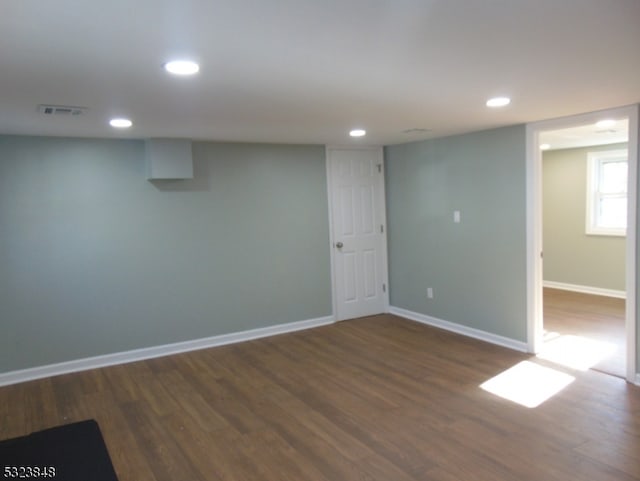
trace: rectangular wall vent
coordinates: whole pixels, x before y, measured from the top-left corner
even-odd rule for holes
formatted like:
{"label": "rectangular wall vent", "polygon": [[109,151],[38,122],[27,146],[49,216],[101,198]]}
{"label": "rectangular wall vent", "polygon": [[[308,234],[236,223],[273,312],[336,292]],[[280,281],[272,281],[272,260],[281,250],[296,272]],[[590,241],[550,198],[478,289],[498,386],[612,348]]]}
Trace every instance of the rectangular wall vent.
{"label": "rectangular wall vent", "polygon": [[46,115],[59,116],[78,116],[84,114],[88,110],[86,107],[70,106],[54,105],[50,105],[40,104],[38,108],[39,113]]}

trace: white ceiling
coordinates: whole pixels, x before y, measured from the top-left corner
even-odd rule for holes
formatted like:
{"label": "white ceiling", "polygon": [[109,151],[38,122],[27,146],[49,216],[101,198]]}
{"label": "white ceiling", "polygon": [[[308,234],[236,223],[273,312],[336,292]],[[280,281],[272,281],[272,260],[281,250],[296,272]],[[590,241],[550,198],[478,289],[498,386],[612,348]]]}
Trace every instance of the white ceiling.
{"label": "white ceiling", "polygon": [[549,150],[553,150],[620,143],[628,141],[629,134],[628,119],[608,119],[603,117],[603,120],[615,120],[615,124],[607,127],[602,127],[595,124],[590,124],[555,130],[541,132],[539,140],[541,145],[546,144],[550,145]]}
{"label": "white ceiling", "polygon": [[[640,0],[123,0],[5,0],[0,3],[0,133],[13,134],[112,137],[169,137],[256,142],[393,144],[621,106],[640,102]],[[172,58],[186,56],[201,62],[201,72],[193,78],[173,78],[162,70],[162,64]],[[41,103],[88,107],[87,113],[75,118],[46,117],[36,111]],[[513,104],[502,110],[488,110],[483,103],[494,95],[510,95]],[[126,132],[113,130],[106,122],[115,115],[131,117],[135,126]],[[364,139],[350,139],[346,132],[357,125],[369,131]],[[431,129],[427,132],[403,133],[408,129]]]}

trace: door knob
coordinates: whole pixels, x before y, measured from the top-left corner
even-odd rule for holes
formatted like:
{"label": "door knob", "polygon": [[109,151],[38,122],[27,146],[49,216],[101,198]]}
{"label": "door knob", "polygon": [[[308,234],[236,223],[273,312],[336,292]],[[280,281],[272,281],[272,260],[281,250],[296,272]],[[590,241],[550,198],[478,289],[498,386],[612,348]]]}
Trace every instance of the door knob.
{"label": "door knob", "polygon": [[339,249],[343,247],[343,243],[341,242],[337,242],[335,245],[335,247]]}

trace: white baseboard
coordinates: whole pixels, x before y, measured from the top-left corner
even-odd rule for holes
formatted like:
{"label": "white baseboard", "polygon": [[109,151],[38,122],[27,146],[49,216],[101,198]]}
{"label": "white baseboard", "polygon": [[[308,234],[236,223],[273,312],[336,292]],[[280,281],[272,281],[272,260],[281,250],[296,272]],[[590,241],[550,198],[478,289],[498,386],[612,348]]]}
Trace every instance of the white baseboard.
{"label": "white baseboard", "polygon": [[0,386],[9,385],[36,379],[109,366],[137,361],[229,344],[317,327],[333,323],[336,319],[332,316],[319,318],[277,325],[193,340],[127,351],[58,363],[4,373],[0,373]]}
{"label": "white baseboard", "polygon": [[581,293],[604,296],[617,298],[626,299],[626,291],[617,290],[571,284],[545,280],[543,283],[543,287],[547,287],[557,289]]}
{"label": "white baseboard", "polygon": [[491,333],[433,317],[411,311],[401,308],[390,306],[389,313],[432,326],[487,342],[523,352],[528,352],[528,348],[527,343],[518,341]]}

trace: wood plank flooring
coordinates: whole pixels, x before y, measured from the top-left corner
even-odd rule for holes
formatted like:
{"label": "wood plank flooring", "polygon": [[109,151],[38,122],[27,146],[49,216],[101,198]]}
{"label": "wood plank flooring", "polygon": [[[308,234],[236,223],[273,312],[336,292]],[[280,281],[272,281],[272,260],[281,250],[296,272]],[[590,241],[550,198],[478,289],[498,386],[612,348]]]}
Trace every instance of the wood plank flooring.
{"label": "wood plank flooring", "polygon": [[120,481],[245,481],[249,480],[298,481],[405,481],[428,480],[443,481],[560,480],[619,481],[640,480],[640,388],[595,371],[566,371],[577,380],[538,408],[529,409],[484,391],[478,385],[523,360],[546,364],[529,356],[388,315],[382,315],[244,343],[39,380],[0,388],[0,440],[61,424],[92,418],[99,422]]}
{"label": "wood plank flooring", "polygon": [[591,340],[599,341],[612,345],[613,351],[592,367],[609,374],[625,377],[626,339],[625,314],[625,300],[616,298],[579,293],[556,289],[544,288],[544,327],[546,331],[567,335],[579,336]]}

